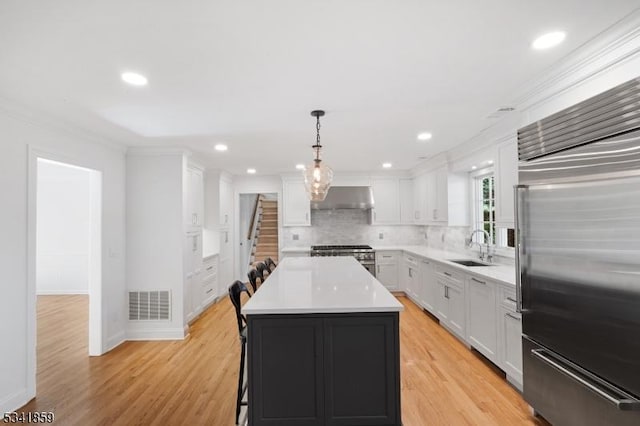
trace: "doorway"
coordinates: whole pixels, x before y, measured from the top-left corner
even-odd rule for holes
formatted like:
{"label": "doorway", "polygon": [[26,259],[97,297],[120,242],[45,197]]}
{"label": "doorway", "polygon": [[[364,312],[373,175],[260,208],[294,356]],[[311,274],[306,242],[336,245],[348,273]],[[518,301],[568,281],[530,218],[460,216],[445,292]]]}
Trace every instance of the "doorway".
{"label": "doorway", "polygon": [[[48,153],[31,150],[29,173],[29,228],[28,232],[29,250],[29,325],[29,371],[33,373],[30,388],[35,395],[37,365],[44,365],[37,359],[36,340],[44,345],[45,340],[37,334],[38,330],[48,333],[62,332],[69,327],[82,330],[75,333],[81,339],[86,339],[76,346],[87,351],[86,356],[100,356],[103,352],[102,313],[102,172]],[[51,318],[56,324],[38,324],[38,318]],[[52,306],[59,310],[62,315],[51,315]],[[39,308],[46,310],[48,315],[43,315]],[[47,341],[53,341],[52,336],[46,336]]]}

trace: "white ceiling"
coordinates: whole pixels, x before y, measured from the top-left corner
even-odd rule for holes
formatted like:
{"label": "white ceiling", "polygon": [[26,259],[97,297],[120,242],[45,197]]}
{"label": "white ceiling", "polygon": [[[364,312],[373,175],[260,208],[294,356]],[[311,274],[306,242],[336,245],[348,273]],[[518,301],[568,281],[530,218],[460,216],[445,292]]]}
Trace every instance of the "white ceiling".
{"label": "white ceiling", "polygon": [[[0,4],[0,96],[130,145],[181,145],[204,155],[207,165],[241,173],[254,166],[260,174],[293,171],[295,163],[310,163],[316,126],[309,112],[317,107],[327,110],[321,134],[327,163],[336,170],[378,170],[384,160],[392,162],[395,170],[412,168],[423,158],[462,143],[493,122],[487,116],[513,99],[525,83],[638,7],[638,0],[461,0],[457,1],[397,0],[114,0],[106,1],[64,0],[51,1],[3,0]],[[536,36],[560,28],[568,33],[565,43],[550,51],[534,51],[528,46]],[[129,87],[120,80],[121,71],[135,70],[149,77],[148,87]],[[433,141],[418,143],[415,134],[426,130],[433,133]],[[227,153],[214,152],[212,146],[222,141],[230,146]]]}

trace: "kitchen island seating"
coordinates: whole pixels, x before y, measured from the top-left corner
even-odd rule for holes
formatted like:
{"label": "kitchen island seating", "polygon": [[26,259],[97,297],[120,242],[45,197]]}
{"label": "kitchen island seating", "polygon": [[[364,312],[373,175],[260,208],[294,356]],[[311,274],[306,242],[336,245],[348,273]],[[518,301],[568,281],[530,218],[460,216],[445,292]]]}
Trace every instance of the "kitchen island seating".
{"label": "kitchen island seating", "polygon": [[251,269],[248,273],[247,275],[254,294],[257,290],[258,286],[258,279],[261,285],[264,281],[264,272],[257,269]]}
{"label": "kitchen island seating", "polygon": [[276,264],[271,257],[267,257],[264,261],[264,263],[267,267],[269,274],[275,269],[277,265]]}
{"label": "kitchen island seating", "polygon": [[239,335],[241,346],[241,355],[239,367],[239,378],[238,383],[236,407],[235,424],[238,424],[239,416],[242,406],[248,406],[247,402],[242,400],[247,390],[247,384],[244,383],[247,336],[247,321],[245,317],[241,312],[241,296],[243,292],[247,293],[248,297],[252,297],[248,289],[244,283],[240,281],[235,281],[229,288],[229,297],[235,309]]}
{"label": "kitchen island seating", "polygon": [[265,278],[265,273],[269,274],[270,270],[265,263],[261,262],[255,265],[255,269],[256,269],[261,279],[261,282],[263,282]]}

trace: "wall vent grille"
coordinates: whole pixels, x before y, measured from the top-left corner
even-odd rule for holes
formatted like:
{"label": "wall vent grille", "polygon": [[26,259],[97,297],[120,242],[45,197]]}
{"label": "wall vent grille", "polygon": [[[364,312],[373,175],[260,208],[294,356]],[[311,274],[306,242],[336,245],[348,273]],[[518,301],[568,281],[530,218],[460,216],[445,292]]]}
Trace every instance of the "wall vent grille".
{"label": "wall vent grille", "polygon": [[170,300],[170,291],[129,291],[129,321],[171,320],[170,309],[171,305]]}

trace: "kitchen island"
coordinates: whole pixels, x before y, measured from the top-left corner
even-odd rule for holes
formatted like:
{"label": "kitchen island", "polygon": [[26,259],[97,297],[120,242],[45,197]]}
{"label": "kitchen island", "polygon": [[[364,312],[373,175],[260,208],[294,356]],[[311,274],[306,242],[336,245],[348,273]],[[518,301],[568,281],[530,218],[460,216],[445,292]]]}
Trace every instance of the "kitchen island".
{"label": "kitchen island", "polygon": [[248,337],[249,425],[401,425],[400,398],[399,315],[404,306],[352,257],[284,258],[272,274],[242,309],[248,320]]}

